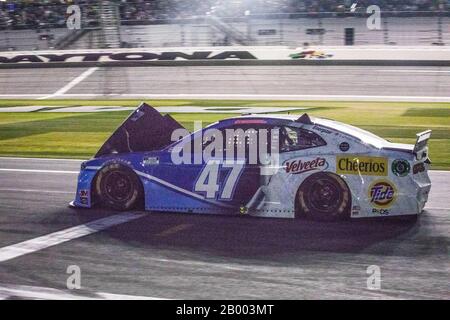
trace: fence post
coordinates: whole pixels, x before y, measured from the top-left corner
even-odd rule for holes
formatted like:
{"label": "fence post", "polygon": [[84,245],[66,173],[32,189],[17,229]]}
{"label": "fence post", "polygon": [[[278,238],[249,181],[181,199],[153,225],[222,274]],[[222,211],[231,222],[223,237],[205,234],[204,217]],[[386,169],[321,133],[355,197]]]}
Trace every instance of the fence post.
{"label": "fence post", "polygon": [[251,34],[252,30],[251,23],[251,16],[250,14],[246,12],[247,31],[247,42],[248,40],[250,45]]}
{"label": "fence post", "polygon": [[442,19],[442,15],[439,11],[438,16],[438,22],[437,20],[438,26],[438,30],[437,28],[438,36],[438,43],[439,45],[443,45],[444,44],[443,39],[443,26]]}
{"label": "fence post", "polygon": [[322,45],[323,45],[324,37],[324,33],[322,31],[323,27],[322,18],[319,17],[318,27],[319,29],[319,44]]}
{"label": "fence post", "polygon": [[346,46],[350,46],[354,45],[354,33],[355,29],[353,28],[345,28],[345,44]]}
{"label": "fence post", "polygon": [[279,21],[279,41],[280,45],[284,45],[285,44],[284,40],[283,23],[283,19],[282,17]]}
{"label": "fence post", "polygon": [[384,18],[382,19],[383,23],[383,35],[384,43],[385,45],[389,45],[389,34],[388,23],[388,19]]}
{"label": "fence post", "polygon": [[181,36],[180,34],[181,42],[181,46],[185,46],[186,45],[185,42],[185,28],[184,21],[180,23],[180,28]]}

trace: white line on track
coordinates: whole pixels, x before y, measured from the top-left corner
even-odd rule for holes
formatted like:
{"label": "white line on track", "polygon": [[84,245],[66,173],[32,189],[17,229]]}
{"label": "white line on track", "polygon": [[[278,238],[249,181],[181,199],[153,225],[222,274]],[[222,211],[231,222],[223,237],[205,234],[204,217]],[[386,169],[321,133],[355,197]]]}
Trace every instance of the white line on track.
{"label": "white line on track", "polygon": [[163,300],[162,298],[158,298],[145,296],[140,296],[116,294],[97,292],[89,293],[89,295],[84,294],[84,295],[78,293],[81,291],[75,290],[69,291],[50,288],[32,286],[16,285],[0,285],[0,299],[16,298],[18,297],[27,299],[64,300],[137,300]]}
{"label": "white line on track", "polygon": [[0,160],[29,160],[36,161],[34,160],[43,161],[64,161],[77,162],[81,162],[86,160],[78,159],[67,159],[49,158],[32,158],[14,157],[0,157]]}
{"label": "white line on track", "polygon": [[342,100],[347,101],[351,100],[364,101],[406,101],[429,102],[435,101],[438,102],[450,102],[450,97],[444,96],[445,97],[430,96],[394,96],[372,95],[288,95],[245,94],[121,94],[120,97],[144,97],[150,99],[233,99],[252,100],[256,99],[261,100],[276,100],[280,99],[285,100]]}
{"label": "white line on track", "polygon": [[[146,93],[126,94],[114,94],[106,95],[93,93],[91,94],[59,94],[58,98],[72,99],[81,98],[108,98],[113,97],[117,98],[154,99],[217,99],[260,100],[303,100],[324,101],[328,100],[335,101],[376,101],[389,102],[396,101],[419,102],[450,102],[450,97],[446,96],[393,96],[371,95],[291,95],[275,94],[271,95],[263,94],[169,94],[150,94]],[[0,98],[7,98],[11,99],[15,98],[38,97],[42,100],[52,98],[56,94],[48,94],[47,96],[23,94],[0,94]]]}
{"label": "white line on track", "polygon": [[450,212],[450,208],[436,207],[426,207],[423,209],[428,210],[449,210]]}
{"label": "white line on track", "polygon": [[0,94],[0,97],[3,98],[7,98],[20,97],[37,98],[42,96],[42,94]]}
{"label": "white line on track", "polygon": [[77,174],[80,172],[78,171],[73,171],[53,170],[46,170],[26,169],[16,169],[0,168],[0,171],[9,172],[16,172],[35,173],[42,173],[61,174]]}
{"label": "white line on track", "polygon": [[417,69],[413,70],[395,69],[380,69],[375,71],[379,72],[398,73],[450,73],[450,70],[433,70]]}
{"label": "white line on track", "polygon": [[42,100],[56,97],[62,95],[63,95],[77,85],[83,81],[91,75],[96,71],[98,70],[98,67],[92,67],[85,71],[67,84],[54,93],[50,95],[39,98],[39,100]]}
{"label": "white line on track", "polygon": [[142,217],[146,215],[146,213],[123,213],[111,216],[84,224],[63,230],[16,244],[1,248],[0,249],[0,262],[4,262],[18,257],[54,246],[66,242],[102,231],[111,227],[125,223]]}
{"label": "white line on track", "polygon": [[28,189],[22,189],[6,188],[2,188],[1,190],[0,188],[0,192],[17,192],[36,193],[44,193],[53,194],[51,193],[58,194],[74,194],[75,192],[76,191],[71,192],[67,191],[51,190],[46,190]]}

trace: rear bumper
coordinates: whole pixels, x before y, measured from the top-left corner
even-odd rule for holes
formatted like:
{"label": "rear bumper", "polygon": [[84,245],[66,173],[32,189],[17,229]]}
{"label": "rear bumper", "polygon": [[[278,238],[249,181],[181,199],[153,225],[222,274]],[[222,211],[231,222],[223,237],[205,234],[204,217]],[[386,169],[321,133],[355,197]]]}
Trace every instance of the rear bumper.
{"label": "rear bumper", "polygon": [[[387,217],[392,216],[408,216],[421,214],[427,202],[431,188],[431,183],[426,167],[423,172],[415,173],[411,172],[408,176],[402,177],[398,177],[392,174],[387,178],[374,178],[360,185],[353,185],[353,190],[351,218]],[[395,191],[394,200],[388,205],[378,205],[372,202],[370,187],[373,183],[380,180],[388,182]]]}
{"label": "rear bumper", "polygon": [[431,182],[427,172],[426,171],[421,173],[414,175],[413,181],[414,181],[416,191],[416,195],[417,209],[418,213],[422,212],[428,200],[429,195],[431,188]]}

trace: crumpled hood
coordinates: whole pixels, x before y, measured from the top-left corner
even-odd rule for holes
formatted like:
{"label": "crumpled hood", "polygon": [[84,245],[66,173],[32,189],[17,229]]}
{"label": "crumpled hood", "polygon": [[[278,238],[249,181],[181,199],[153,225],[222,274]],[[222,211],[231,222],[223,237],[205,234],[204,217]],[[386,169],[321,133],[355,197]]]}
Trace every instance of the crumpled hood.
{"label": "crumpled hood", "polygon": [[157,110],[147,104],[143,103],[116,129],[116,131],[106,141],[94,157],[96,158],[107,155],[134,152],[151,151],[160,150],[172,143],[171,137],[174,130],[179,129],[184,129],[182,125],[175,120],[168,114],[164,116],[160,114]]}

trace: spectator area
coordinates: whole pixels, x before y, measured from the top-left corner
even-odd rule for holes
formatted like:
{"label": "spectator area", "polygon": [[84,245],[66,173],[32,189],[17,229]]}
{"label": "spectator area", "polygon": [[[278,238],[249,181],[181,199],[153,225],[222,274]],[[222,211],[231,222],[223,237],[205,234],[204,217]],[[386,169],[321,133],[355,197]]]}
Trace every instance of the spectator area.
{"label": "spectator area", "polygon": [[[123,21],[143,21],[148,22],[169,19],[180,19],[211,14],[221,17],[230,17],[234,18],[243,17],[247,14],[257,15],[279,13],[283,14],[302,13],[312,14],[323,13],[332,13],[336,15],[348,12],[353,1],[346,0],[207,0],[123,0],[116,1],[120,8],[120,16]],[[50,25],[54,27],[63,27],[65,23],[67,6],[71,4],[80,4],[88,17],[93,18],[97,15],[95,6],[98,1],[87,1],[83,0],[73,1],[58,0],[12,1],[8,0],[0,2],[0,28],[37,28]],[[379,5],[383,12],[388,12],[395,15],[404,12],[449,12],[450,6],[450,0],[359,0],[357,12],[373,4]]]}

